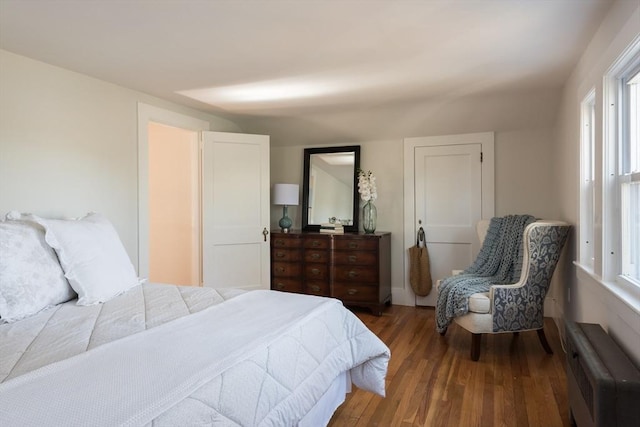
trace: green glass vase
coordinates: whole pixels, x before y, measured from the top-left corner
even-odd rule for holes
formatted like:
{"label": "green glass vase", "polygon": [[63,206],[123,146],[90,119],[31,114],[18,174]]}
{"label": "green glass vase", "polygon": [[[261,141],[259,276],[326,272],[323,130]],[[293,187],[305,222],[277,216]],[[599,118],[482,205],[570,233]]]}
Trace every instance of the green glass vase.
{"label": "green glass vase", "polygon": [[374,233],[376,229],[377,217],[377,209],[375,205],[374,205],[372,201],[367,201],[363,207],[363,228],[366,234],[370,234]]}

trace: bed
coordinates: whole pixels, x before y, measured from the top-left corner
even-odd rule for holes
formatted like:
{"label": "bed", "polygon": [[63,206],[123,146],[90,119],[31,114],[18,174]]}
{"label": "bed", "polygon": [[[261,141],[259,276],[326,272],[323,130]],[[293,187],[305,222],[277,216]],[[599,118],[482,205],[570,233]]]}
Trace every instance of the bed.
{"label": "bed", "polygon": [[[243,291],[141,283],[123,263],[121,242],[114,242],[114,228],[103,218],[96,215],[73,221],[52,220],[14,215],[0,225],[0,381],[0,417],[5,425],[94,425],[189,426],[193,425],[248,426],[325,425],[352,385],[383,396],[390,351],[352,312],[333,299],[271,291]],[[34,255],[34,247],[47,253],[40,258]],[[91,228],[107,230],[104,237]],[[24,270],[28,267],[30,274],[25,282]],[[115,286],[113,282],[123,281],[127,285]],[[102,285],[91,285],[90,278]]]}

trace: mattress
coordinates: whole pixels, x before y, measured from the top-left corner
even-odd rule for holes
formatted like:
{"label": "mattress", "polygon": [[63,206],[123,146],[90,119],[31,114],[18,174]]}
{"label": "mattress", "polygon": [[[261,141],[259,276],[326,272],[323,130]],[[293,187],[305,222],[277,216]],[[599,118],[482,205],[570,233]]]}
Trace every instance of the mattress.
{"label": "mattress", "polygon": [[[171,425],[297,425],[344,373],[359,387],[383,395],[386,369],[390,354],[388,348],[337,300],[269,291],[245,292],[151,284],[144,284],[103,304],[81,307],[70,301],[15,323],[0,325],[0,418],[11,421],[12,425]],[[144,353],[145,358],[137,362],[127,355]],[[131,396],[122,400],[123,389]],[[117,377],[117,387],[108,386]]]}

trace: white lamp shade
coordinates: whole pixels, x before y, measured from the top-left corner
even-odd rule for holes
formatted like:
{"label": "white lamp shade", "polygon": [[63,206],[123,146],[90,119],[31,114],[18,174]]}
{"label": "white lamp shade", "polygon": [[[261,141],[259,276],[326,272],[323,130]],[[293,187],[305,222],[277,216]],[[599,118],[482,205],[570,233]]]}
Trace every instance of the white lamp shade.
{"label": "white lamp shade", "polygon": [[278,205],[286,205],[291,206],[298,205],[299,197],[299,185],[295,184],[274,184],[273,189],[273,204]]}

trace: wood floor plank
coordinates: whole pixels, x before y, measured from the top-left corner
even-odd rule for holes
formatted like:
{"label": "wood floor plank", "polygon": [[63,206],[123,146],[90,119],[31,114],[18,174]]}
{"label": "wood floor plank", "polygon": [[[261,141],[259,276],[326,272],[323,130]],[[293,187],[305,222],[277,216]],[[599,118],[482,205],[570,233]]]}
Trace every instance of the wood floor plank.
{"label": "wood floor plank", "polygon": [[423,427],[468,426],[569,427],[569,419],[564,354],[556,327],[552,319],[545,319],[545,332],[554,354],[549,356],[541,346],[535,332],[523,332],[517,335],[503,334],[482,336],[480,360],[474,363],[470,358],[471,334],[455,324],[451,326],[444,337],[435,332],[435,314],[433,309],[427,308],[391,306],[380,316],[374,316],[365,311],[355,311],[356,315],[390,347],[392,355],[386,380],[387,397],[383,398],[355,388],[331,419],[329,426],[336,427],[348,426],[363,427],[374,426]]}

